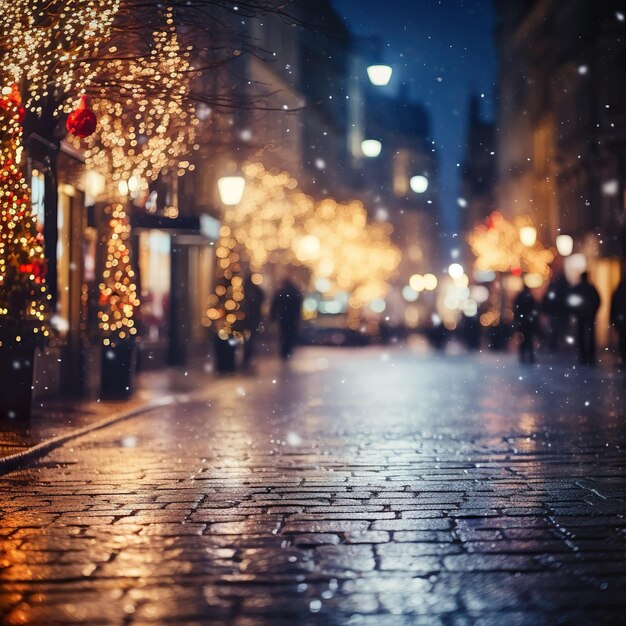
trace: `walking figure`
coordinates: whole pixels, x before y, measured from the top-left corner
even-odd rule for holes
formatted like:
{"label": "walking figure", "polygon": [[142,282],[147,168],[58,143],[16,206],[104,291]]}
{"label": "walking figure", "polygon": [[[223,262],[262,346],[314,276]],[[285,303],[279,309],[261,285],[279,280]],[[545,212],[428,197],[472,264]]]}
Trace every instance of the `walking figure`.
{"label": "walking figure", "polygon": [[280,355],[283,360],[289,359],[292,355],[294,346],[298,336],[298,331],[302,305],[302,297],[300,292],[294,283],[290,279],[285,279],[280,289],[278,290],[273,299],[270,312],[270,319],[278,323],[280,338]]}
{"label": "walking figure", "polygon": [[600,304],[600,298],[598,292],[595,288],[589,281],[589,277],[587,272],[582,272],[580,279],[580,283],[572,289],[571,293],[568,299],[569,304],[576,318],[577,328],[577,338],[579,357],[580,363],[584,365],[594,365],[596,357],[595,320]]}
{"label": "walking figure", "polygon": [[561,347],[563,334],[567,328],[569,316],[569,312],[567,308],[566,298],[570,288],[565,277],[561,275],[551,282],[542,302],[542,311],[548,319],[547,340],[548,347],[551,352],[557,352]]}
{"label": "walking figure", "polygon": [[243,285],[244,291],[244,299],[242,303],[242,308],[245,315],[244,321],[244,330],[246,337],[243,348],[243,369],[249,369],[253,358],[256,353],[258,338],[262,321],[262,308],[265,297],[263,289],[253,281],[251,275],[247,275]]}
{"label": "walking figure", "polygon": [[514,301],[514,313],[517,330],[521,333],[521,341],[519,345],[519,359],[522,364],[527,363],[532,365],[535,361],[534,348],[534,341],[538,311],[537,310],[537,304],[528,287],[524,285],[523,289],[516,297]]}
{"label": "walking figure", "polygon": [[610,320],[618,334],[618,350],[621,361],[622,367],[626,367],[626,278],[623,278],[617,287],[612,297],[611,304]]}

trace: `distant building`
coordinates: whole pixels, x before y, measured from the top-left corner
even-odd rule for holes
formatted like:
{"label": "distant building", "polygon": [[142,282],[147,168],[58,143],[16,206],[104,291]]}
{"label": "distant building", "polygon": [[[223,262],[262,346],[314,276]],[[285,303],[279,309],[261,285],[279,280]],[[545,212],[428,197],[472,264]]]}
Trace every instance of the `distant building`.
{"label": "distant building", "polygon": [[626,87],[626,21],[617,1],[575,0],[565,3],[554,0],[497,0],[497,45],[500,67],[498,90],[498,208],[508,215],[529,214],[533,216],[544,244],[553,244],[558,233],[572,235],[576,252],[584,255],[593,280],[600,291],[603,303],[599,320],[602,341],[607,340],[608,302],[626,256]]}
{"label": "distant building", "polygon": [[465,148],[461,169],[460,193],[459,197],[460,213],[462,217],[463,230],[467,232],[478,223],[482,221],[496,208],[495,195],[496,162],[495,149],[495,124],[482,118],[481,112],[480,99],[474,94],[470,97],[467,124]]}

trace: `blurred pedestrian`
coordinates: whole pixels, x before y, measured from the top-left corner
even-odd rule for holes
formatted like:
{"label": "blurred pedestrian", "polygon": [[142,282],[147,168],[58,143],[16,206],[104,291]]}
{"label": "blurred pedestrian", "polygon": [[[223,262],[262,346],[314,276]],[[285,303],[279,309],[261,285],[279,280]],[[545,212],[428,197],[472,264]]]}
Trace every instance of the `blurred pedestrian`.
{"label": "blurred pedestrian", "polygon": [[572,311],[576,318],[577,328],[577,339],[580,364],[585,365],[595,365],[596,354],[595,321],[600,304],[599,293],[589,281],[588,272],[582,272],[580,279],[580,283],[571,290],[568,301]]}
{"label": "blurred pedestrian", "polygon": [[542,312],[548,320],[547,339],[547,343],[548,347],[551,352],[557,352],[562,344],[563,333],[567,328],[569,315],[566,302],[569,286],[565,277],[562,274],[555,279],[551,281],[547,291],[543,299],[541,307]]}
{"label": "blurred pedestrian", "polygon": [[626,366],[626,278],[623,278],[617,287],[612,297],[611,303],[610,320],[617,332],[618,336],[618,350],[622,366]]}
{"label": "blurred pedestrian", "polygon": [[244,295],[242,307],[245,317],[243,321],[245,340],[243,348],[243,369],[250,369],[252,360],[256,353],[258,338],[263,319],[262,314],[262,308],[265,298],[265,294],[261,286],[254,281],[252,275],[248,274],[245,279],[243,287]]}
{"label": "blurred pedestrian", "polygon": [[513,308],[516,327],[521,335],[521,340],[519,346],[519,359],[522,364],[527,363],[532,365],[535,361],[534,346],[538,311],[536,302],[528,286],[524,285],[523,290],[515,297]]}
{"label": "blurred pedestrian", "polygon": [[273,299],[270,312],[270,319],[277,322],[279,328],[280,342],[280,355],[283,360],[288,360],[291,356],[297,339],[302,305],[302,296],[296,285],[289,279],[285,279],[280,289],[278,290]]}

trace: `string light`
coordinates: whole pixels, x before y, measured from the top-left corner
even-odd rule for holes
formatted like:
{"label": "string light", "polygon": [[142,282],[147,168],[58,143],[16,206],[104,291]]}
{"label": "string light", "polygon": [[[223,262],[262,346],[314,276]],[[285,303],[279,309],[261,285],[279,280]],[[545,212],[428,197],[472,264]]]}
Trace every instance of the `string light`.
{"label": "string light", "polygon": [[[116,192],[120,181],[142,181],[143,188],[147,188],[146,181],[154,180],[164,168],[172,167],[179,176],[194,166],[181,156],[189,154],[190,148],[195,143],[197,120],[189,95],[191,66],[189,60],[190,50],[181,48],[170,10],[165,14],[165,29],[154,32],[151,46],[145,53],[111,61],[106,71],[96,76],[89,90],[93,97],[93,107],[99,119],[99,126],[95,134],[81,142],[74,138],[75,143],[85,146],[85,157],[88,167],[105,175],[110,184],[110,191]],[[113,84],[119,92],[120,100],[111,100],[110,94]]]}
{"label": "string light", "polygon": [[473,253],[476,257],[475,266],[478,271],[510,272],[517,274],[525,273],[538,275],[544,280],[548,279],[550,272],[550,264],[554,258],[554,254],[551,250],[544,248],[538,240],[531,246],[524,245],[520,238],[520,229],[532,227],[532,220],[527,216],[518,216],[512,222],[507,220],[498,212],[494,212],[483,223],[476,226],[468,235],[468,242]]}
{"label": "string light", "polygon": [[105,265],[102,277],[102,281],[99,286],[101,310],[97,313],[99,320],[98,324],[103,340],[103,345],[114,347],[120,343],[135,339],[137,332],[134,319],[135,310],[139,305],[134,272],[131,265],[131,256],[129,248],[130,227],[126,214],[122,205],[116,204],[106,208],[106,212],[109,216],[109,232],[107,242]]}
{"label": "string light", "polygon": [[109,35],[113,21],[120,7],[120,0],[34,0],[29,2],[10,0],[0,0],[0,49],[3,53],[3,71],[7,84],[16,83],[24,87],[24,106],[38,115],[51,100],[60,111],[69,112],[75,103],[63,98],[69,94],[81,93],[93,78],[98,70],[97,64],[84,62],[96,57],[102,43]]}
{"label": "string light", "polygon": [[46,320],[48,295],[45,281],[46,269],[42,237],[37,228],[36,218],[33,214],[30,189],[20,168],[19,159],[15,158],[22,153],[21,97],[15,84],[13,87],[4,87],[0,94],[0,329],[0,345],[17,343],[47,337],[49,332]]}
{"label": "string light", "polygon": [[330,198],[317,202],[300,190],[296,180],[285,172],[272,173],[259,163],[248,163],[242,167],[246,180],[245,191],[241,202],[227,210],[216,251],[217,263],[217,278],[215,291],[209,299],[203,325],[216,328],[221,339],[240,335],[236,329],[243,316],[240,306],[243,295],[240,273],[244,259],[253,271],[260,272],[268,265],[301,265],[309,268],[311,289],[322,278],[328,286],[325,296],[343,292],[350,293],[349,306],[354,311],[386,295],[389,281],[400,263],[400,250],[390,242],[391,225],[368,222],[366,210],[360,202],[339,203]]}

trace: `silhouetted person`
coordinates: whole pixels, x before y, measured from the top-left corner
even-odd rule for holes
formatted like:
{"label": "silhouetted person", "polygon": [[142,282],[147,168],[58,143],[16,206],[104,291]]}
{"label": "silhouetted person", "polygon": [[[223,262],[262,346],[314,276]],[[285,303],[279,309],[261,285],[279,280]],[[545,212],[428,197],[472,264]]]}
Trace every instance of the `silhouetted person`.
{"label": "silhouetted person", "polygon": [[537,317],[537,304],[528,287],[524,285],[523,290],[516,296],[513,307],[516,326],[521,335],[521,341],[519,345],[519,357],[520,363],[527,363],[532,364],[535,362],[534,347],[534,341],[536,329]]}
{"label": "silhouetted person", "polygon": [[282,285],[273,298],[270,314],[271,320],[277,322],[279,327],[280,341],[280,355],[283,360],[287,360],[292,354],[298,335],[299,322],[301,317],[302,299],[300,292],[294,283],[286,278]]}
{"label": "silhouetted person", "polygon": [[551,282],[548,289],[543,299],[541,309],[548,319],[549,325],[547,340],[548,346],[551,352],[557,352],[561,344],[561,339],[566,328],[567,328],[569,315],[566,302],[569,286],[564,276],[561,275]]}
{"label": "silhouetted person", "polygon": [[259,331],[262,323],[262,308],[265,297],[263,289],[252,281],[252,277],[249,274],[244,281],[244,299],[242,303],[242,307],[245,317],[243,321],[246,337],[243,348],[243,368],[249,368],[252,360],[256,352]]}
{"label": "silhouetted person", "polygon": [[611,323],[615,328],[618,334],[618,350],[620,357],[622,366],[626,366],[626,277],[618,285],[612,297],[611,304],[610,319]]}
{"label": "silhouetted person", "polygon": [[580,363],[584,365],[594,365],[596,348],[595,337],[595,318],[600,305],[600,300],[598,292],[595,288],[589,281],[588,272],[583,272],[580,279],[580,283],[572,289],[568,301],[572,311],[576,318],[577,328],[577,338]]}
{"label": "silhouetted person", "polygon": [[478,314],[470,316],[463,316],[460,323],[459,328],[460,335],[467,349],[471,351],[479,350],[481,345],[481,328]]}

